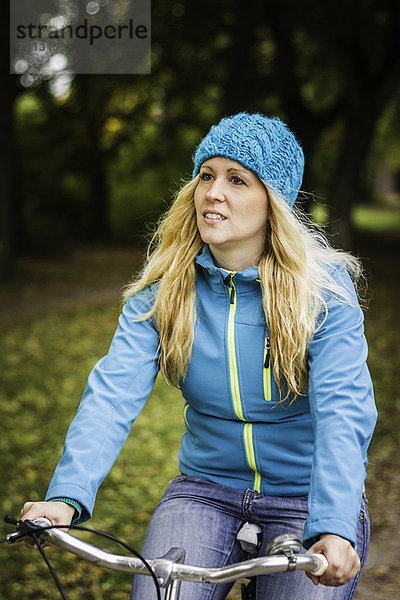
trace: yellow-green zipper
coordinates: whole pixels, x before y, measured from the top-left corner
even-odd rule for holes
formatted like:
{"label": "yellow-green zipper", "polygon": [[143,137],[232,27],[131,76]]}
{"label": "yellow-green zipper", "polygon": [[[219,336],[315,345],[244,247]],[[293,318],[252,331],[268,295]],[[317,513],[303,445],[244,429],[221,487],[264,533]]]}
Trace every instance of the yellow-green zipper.
{"label": "yellow-green zipper", "polygon": [[267,402],[271,401],[271,370],[270,347],[270,341],[268,335],[265,339],[264,349],[263,368],[263,381],[264,397]]}
{"label": "yellow-green zipper", "polygon": [[230,275],[230,306],[228,322],[228,347],[229,361],[230,375],[232,395],[235,412],[240,420],[245,421],[241,404],[239,384],[235,343],[235,325],[234,323],[237,303],[236,300],[236,289],[233,280],[233,276],[237,273],[233,272]]}
{"label": "yellow-green zipper", "polygon": [[253,423],[246,423],[244,426],[244,440],[246,451],[247,460],[250,467],[254,472],[254,485],[253,483],[254,490],[260,493],[261,481],[261,476],[258,471],[255,459],[254,447],[253,434]]}
{"label": "yellow-green zipper", "polygon": [[235,317],[237,302],[235,286],[233,282],[233,278],[236,272],[232,272],[225,280],[226,285],[230,288],[229,296],[230,304],[228,323],[228,348],[229,364],[231,387],[234,409],[237,416],[240,420],[245,422],[244,427],[244,441],[247,461],[250,467],[254,472],[254,490],[260,492],[261,484],[261,476],[257,469],[255,458],[254,444],[253,439],[252,424],[247,422],[243,414],[243,410],[240,395],[239,381],[238,374],[235,341]]}

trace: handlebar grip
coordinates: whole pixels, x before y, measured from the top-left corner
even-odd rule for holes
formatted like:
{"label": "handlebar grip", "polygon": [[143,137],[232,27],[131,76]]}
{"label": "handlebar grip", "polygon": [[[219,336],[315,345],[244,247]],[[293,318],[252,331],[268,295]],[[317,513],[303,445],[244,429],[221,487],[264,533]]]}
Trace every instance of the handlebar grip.
{"label": "handlebar grip", "polygon": [[315,576],[320,576],[324,574],[328,567],[328,562],[326,558],[323,554],[316,554],[314,555],[318,560],[318,565],[313,569],[309,571],[309,572]]}

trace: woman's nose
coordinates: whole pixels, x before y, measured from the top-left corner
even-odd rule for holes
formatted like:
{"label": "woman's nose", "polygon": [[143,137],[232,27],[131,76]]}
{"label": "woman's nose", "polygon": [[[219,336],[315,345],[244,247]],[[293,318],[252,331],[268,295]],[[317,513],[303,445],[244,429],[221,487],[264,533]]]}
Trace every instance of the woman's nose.
{"label": "woman's nose", "polygon": [[208,189],[206,195],[208,200],[221,202],[225,201],[225,193],[224,189],[223,182],[220,181],[216,179],[212,183]]}

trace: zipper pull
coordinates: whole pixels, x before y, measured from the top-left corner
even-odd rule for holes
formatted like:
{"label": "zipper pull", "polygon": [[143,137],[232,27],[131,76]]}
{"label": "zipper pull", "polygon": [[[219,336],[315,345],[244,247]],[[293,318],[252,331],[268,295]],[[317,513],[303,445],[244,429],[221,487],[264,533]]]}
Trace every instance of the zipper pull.
{"label": "zipper pull", "polygon": [[230,304],[234,304],[235,300],[235,289],[232,283],[231,282],[230,291]]}
{"label": "zipper pull", "polygon": [[230,304],[234,304],[235,300],[235,288],[232,281],[233,273],[229,273],[225,279],[223,280],[225,285],[230,289]]}
{"label": "zipper pull", "polygon": [[270,365],[270,351],[271,347],[270,342],[270,338],[268,337],[266,337],[265,342],[265,347],[267,351],[266,354],[264,362],[264,368],[268,369]]}

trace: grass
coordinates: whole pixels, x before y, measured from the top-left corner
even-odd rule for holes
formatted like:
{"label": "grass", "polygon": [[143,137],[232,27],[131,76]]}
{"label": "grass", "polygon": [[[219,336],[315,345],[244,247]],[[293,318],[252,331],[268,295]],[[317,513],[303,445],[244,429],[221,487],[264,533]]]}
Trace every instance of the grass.
{"label": "grass", "polygon": [[[0,398],[1,420],[0,452],[1,460],[0,483],[0,515],[11,514],[17,517],[25,500],[42,500],[54,467],[60,455],[66,429],[75,412],[89,371],[99,357],[105,353],[116,325],[118,300],[74,307],[73,296],[70,305],[62,310],[40,310],[40,299],[78,285],[83,281],[101,286],[111,278],[118,289],[129,276],[133,261],[131,251],[119,249],[114,256],[111,250],[84,252],[65,264],[55,261],[37,271],[34,264],[23,263],[21,280],[16,280],[3,295],[3,307],[8,306],[7,319],[0,320],[2,334],[0,359],[1,385]],[[365,320],[370,348],[369,364],[373,375],[380,417],[378,428],[371,447],[368,486],[374,538],[380,543],[400,533],[396,518],[400,488],[400,462],[398,450],[400,425],[399,372],[399,323],[397,311],[399,268],[394,250],[385,254],[382,248],[372,251],[369,246],[370,258],[367,262],[373,276],[371,285],[372,301]],[[167,483],[177,472],[176,454],[182,429],[182,403],[179,393],[159,380],[114,467],[99,492],[92,526],[107,530],[140,549],[150,515]],[[0,600],[18,599],[46,600],[58,597],[39,556],[22,543],[16,547],[0,546]],[[75,600],[125,600],[129,597],[130,575],[108,573],[50,547],[48,553],[65,586],[67,595]],[[365,580],[369,586],[379,583],[379,598],[395,597],[393,585],[386,571],[372,570]],[[19,311],[13,319],[10,298],[19,294],[38,304],[36,314],[27,318]],[[0,536],[10,530],[5,525],[0,527]],[[60,270],[67,275],[60,278]]]}

